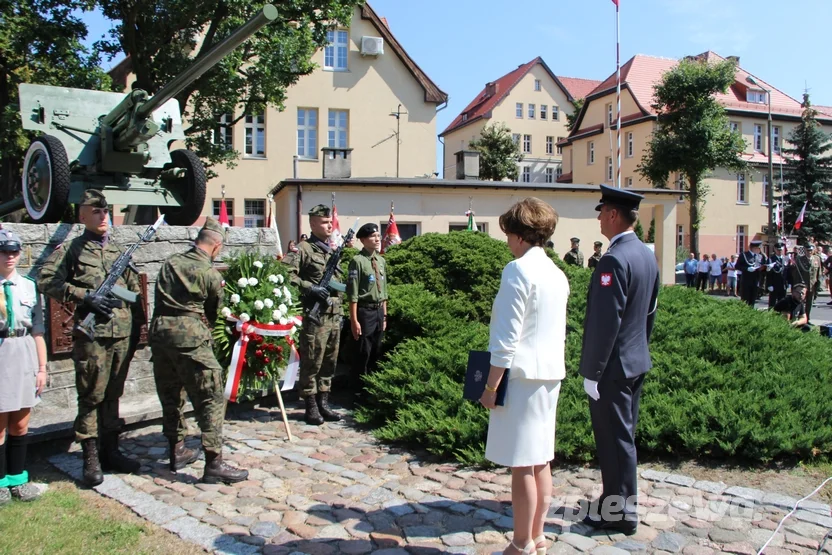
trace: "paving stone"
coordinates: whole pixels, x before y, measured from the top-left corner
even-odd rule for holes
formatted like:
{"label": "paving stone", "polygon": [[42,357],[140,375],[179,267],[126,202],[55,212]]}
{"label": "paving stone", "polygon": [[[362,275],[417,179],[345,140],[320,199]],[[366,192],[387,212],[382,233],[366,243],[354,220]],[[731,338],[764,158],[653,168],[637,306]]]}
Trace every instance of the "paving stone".
{"label": "paving stone", "polygon": [[711,555],[714,553],[714,549],[701,545],[687,545],[683,550],[683,555]]}
{"label": "paving stone", "polygon": [[352,540],[348,541],[343,541],[338,543],[338,552],[348,555],[360,555],[371,552],[374,548],[372,542],[365,540]]}
{"label": "paving stone", "polygon": [[601,545],[592,550],[591,553],[593,555],[629,555],[629,551],[621,549],[613,546],[605,545]]}
{"label": "paving stone", "polygon": [[761,502],[765,494],[763,491],[758,489],[733,486],[725,490],[725,494],[756,502]]}
{"label": "paving stone", "polygon": [[746,533],[733,530],[729,530],[721,528],[714,528],[708,533],[708,537],[714,542],[723,544],[728,543],[743,542],[747,537]]}
{"label": "paving stone", "polygon": [[710,493],[717,494],[721,494],[729,487],[722,482],[702,481],[697,481],[690,487],[703,491]]}
{"label": "paving stone", "polygon": [[376,488],[367,493],[369,494],[362,499],[362,502],[371,505],[378,505],[395,498],[394,493],[388,489],[384,488]]}
{"label": "paving stone", "polygon": [[770,547],[780,547],[784,545],[784,533],[780,532],[772,538],[773,531],[758,529],[755,528],[749,531],[748,535],[748,539],[755,549],[758,550],[771,538],[771,542],[767,545]]}
{"label": "paving stone", "polygon": [[626,540],[618,541],[612,546],[628,552],[636,552],[647,551],[648,545],[642,542],[629,539],[624,539]]}
{"label": "paving stone", "polygon": [[556,541],[547,551],[547,555],[575,555],[581,552],[571,545],[567,543],[560,541]]}
{"label": "paving stone", "polygon": [[478,544],[498,544],[505,541],[505,535],[501,532],[497,531],[492,528],[486,528],[481,527],[473,529],[475,542]]}
{"label": "paving stone", "polygon": [[670,473],[660,471],[652,470],[645,470],[640,473],[641,477],[647,480],[658,482],[664,481]]}
{"label": "paving stone", "polygon": [[750,543],[746,542],[738,542],[736,543],[726,544],[722,546],[722,552],[740,555],[756,555],[756,551]]}
{"label": "paving stone", "polygon": [[253,525],[250,529],[250,533],[255,536],[263,537],[268,539],[272,538],[280,533],[281,529],[277,523],[265,521],[266,522],[259,522]]}
{"label": "paving stone", "polygon": [[724,517],[714,523],[716,527],[722,528],[728,530],[740,531],[741,530],[746,530],[750,527],[750,523],[741,519],[737,518],[729,517]]}
{"label": "paving stone", "polygon": [[388,548],[384,549],[377,550],[372,552],[373,555],[411,555],[407,550],[399,548]]}
{"label": "paving stone", "polygon": [[483,508],[484,509],[479,509],[474,512],[473,517],[476,519],[491,521],[495,520],[503,516],[499,513]]}
{"label": "paving stone", "polygon": [[695,484],[696,480],[690,477],[677,474],[670,474],[664,478],[664,482],[676,485],[689,487]]}
{"label": "paving stone", "polygon": [[439,539],[447,546],[451,546],[452,547],[469,545],[474,543],[474,537],[472,533],[468,532],[455,532],[457,533],[446,534]]}
{"label": "paving stone", "polygon": [[669,532],[663,532],[658,534],[651,544],[655,549],[665,551],[671,553],[680,553],[687,543],[687,539],[683,536],[677,533]]}
{"label": "paving stone", "polygon": [[785,539],[786,543],[808,548],[816,550],[819,548],[819,542],[811,539],[800,536],[791,532],[785,532]]}
{"label": "paving stone", "polygon": [[351,538],[349,533],[341,524],[331,524],[333,525],[326,526],[320,529],[316,537],[316,538],[321,539],[330,540],[334,539],[347,540]]}
{"label": "paving stone", "polygon": [[403,530],[409,542],[416,542],[426,540],[437,540],[442,535],[440,527],[434,526],[426,526],[415,526],[407,527]]}
{"label": "paving stone", "polygon": [[832,519],[828,516],[823,516],[813,512],[800,509],[793,514],[797,519],[822,526],[828,529],[832,527]]}
{"label": "paving stone", "polygon": [[784,527],[785,529],[801,536],[813,539],[820,540],[823,538],[826,533],[826,529],[807,522],[794,521],[790,519],[785,522]]}
{"label": "paving stone", "polygon": [[475,510],[475,507],[464,503],[458,503],[447,507],[449,511],[460,514],[467,514]]}
{"label": "paving stone", "polygon": [[558,543],[562,542],[567,544],[582,552],[586,552],[590,551],[597,546],[597,540],[569,532],[558,536]]}

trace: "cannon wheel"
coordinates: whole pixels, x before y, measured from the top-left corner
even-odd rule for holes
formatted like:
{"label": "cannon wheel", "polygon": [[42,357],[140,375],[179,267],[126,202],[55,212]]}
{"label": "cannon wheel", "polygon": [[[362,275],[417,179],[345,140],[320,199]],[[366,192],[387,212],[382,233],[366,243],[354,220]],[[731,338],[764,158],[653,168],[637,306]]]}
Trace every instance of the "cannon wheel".
{"label": "cannon wheel", "polygon": [[190,226],[201,216],[206,197],[206,175],[204,167],[200,159],[194,152],[187,149],[179,149],[171,152],[171,163],[164,169],[175,168],[184,168],[187,175],[173,182],[182,194],[183,202],[182,207],[160,207],[160,211],[165,215],[165,220],[168,225]]}
{"label": "cannon wheel", "polygon": [[70,170],[67,154],[64,146],[55,136],[43,135],[32,141],[25,157],[22,178],[22,194],[27,211],[34,223],[51,223],[58,222],[67,209],[70,190]]}

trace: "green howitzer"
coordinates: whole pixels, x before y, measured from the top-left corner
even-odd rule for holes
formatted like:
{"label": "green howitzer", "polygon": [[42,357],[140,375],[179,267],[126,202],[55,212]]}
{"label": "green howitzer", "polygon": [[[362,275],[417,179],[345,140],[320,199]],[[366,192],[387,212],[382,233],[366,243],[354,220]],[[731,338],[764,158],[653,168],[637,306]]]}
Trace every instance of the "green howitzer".
{"label": "green howitzer", "polygon": [[[168,150],[172,141],[184,141],[185,135],[177,95],[263,27],[277,18],[278,10],[268,3],[255,16],[205,53],[153,95],[137,88],[126,94],[32,84],[19,84],[20,110],[23,128],[40,134],[31,143],[24,160],[22,182],[23,204],[34,223],[57,223],[70,203],[79,203],[85,190],[91,188],[102,190],[109,204],[128,206],[128,220],[135,216],[137,206],[157,206],[170,225],[191,225],[201,216],[206,197],[206,173],[203,164],[193,151],[186,149]],[[0,216],[19,208],[19,201],[13,200],[0,205]]]}

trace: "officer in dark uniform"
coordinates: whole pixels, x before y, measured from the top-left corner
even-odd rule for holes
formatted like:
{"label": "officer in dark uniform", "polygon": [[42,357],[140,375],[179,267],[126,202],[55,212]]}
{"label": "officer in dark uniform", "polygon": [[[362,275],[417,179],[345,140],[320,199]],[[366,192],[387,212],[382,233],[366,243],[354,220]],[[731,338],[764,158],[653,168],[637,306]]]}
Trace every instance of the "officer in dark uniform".
{"label": "officer in dark uniform", "polygon": [[765,264],[765,257],[760,253],[761,240],[754,240],[750,242],[749,250],[741,253],[736,268],[741,271],[741,299],[753,308],[756,301],[760,274],[762,266]]}
{"label": "officer in dark uniform", "polygon": [[360,389],[360,378],[369,368],[374,368],[379,354],[383,332],[386,328],[387,298],[387,286],[385,261],[379,254],[381,240],[378,225],[374,223],[367,223],[358,230],[356,236],[361,242],[364,248],[350,261],[348,273],[347,295],[349,303],[351,328],[353,337],[358,343],[357,355],[354,360],[352,378],[356,385],[356,389]]}
{"label": "officer in dark uniform", "polygon": [[660,283],[658,267],[654,253],[639,240],[633,230],[642,196],[628,191],[601,185],[602,199],[596,208],[602,234],[610,240],[608,250],[601,258],[592,276],[588,293],[581,359],[579,368],[589,400],[591,417],[604,488],[596,509],[583,520],[594,528],[633,535],[637,527],[637,467],[635,439],[640,396],[645,375],[652,367],[648,344],[653,326]]}
{"label": "officer in dark uniform", "polygon": [[778,302],[786,297],[786,261],[783,256],[783,243],[778,242],[775,247],[775,253],[769,258],[767,268],[767,288],[769,292],[769,300],[768,305],[771,310]]}
{"label": "officer in dark uniform", "polygon": [[602,248],[602,241],[594,241],[594,252],[592,256],[588,260],[588,268],[593,269],[596,267],[601,258],[602,254],[601,252]]}
{"label": "officer in dark uniform", "polygon": [[571,249],[564,255],[563,259],[565,263],[579,267],[583,267],[584,263],[584,258],[583,254],[579,251],[580,238],[576,237],[571,237]]}

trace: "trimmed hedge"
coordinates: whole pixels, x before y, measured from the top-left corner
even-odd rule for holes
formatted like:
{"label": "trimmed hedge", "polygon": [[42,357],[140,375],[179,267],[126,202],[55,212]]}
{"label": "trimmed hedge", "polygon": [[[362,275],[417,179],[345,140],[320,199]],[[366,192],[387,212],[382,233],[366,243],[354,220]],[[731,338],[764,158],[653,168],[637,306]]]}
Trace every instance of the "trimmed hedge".
{"label": "trimmed hedge", "polygon": [[[793,330],[781,317],[752,310],[740,302],[712,300],[685,288],[670,287],[662,289],[651,348],[654,365],[644,384],[637,437],[641,453],[718,458],[737,457],[761,462],[790,457],[809,458],[832,453],[832,389],[829,368],[832,357],[832,342],[821,336]],[[500,272],[511,257],[505,244],[478,233],[455,233],[447,235],[426,234],[394,247],[387,255],[391,286],[390,323],[386,345],[390,350],[376,373],[366,378],[370,400],[357,411],[358,420],[375,425],[379,439],[422,446],[430,451],[465,463],[482,464],[488,412],[477,404],[462,400],[462,385],[468,350],[487,348],[490,305],[499,286]],[[592,460],[595,449],[586,397],[578,371],[589,270],[566,267],[552,252],[548,253],[568,276],[571,290],[567,318],[567,376],[561,388],[557,425],[557,458],[578,461]]]}

